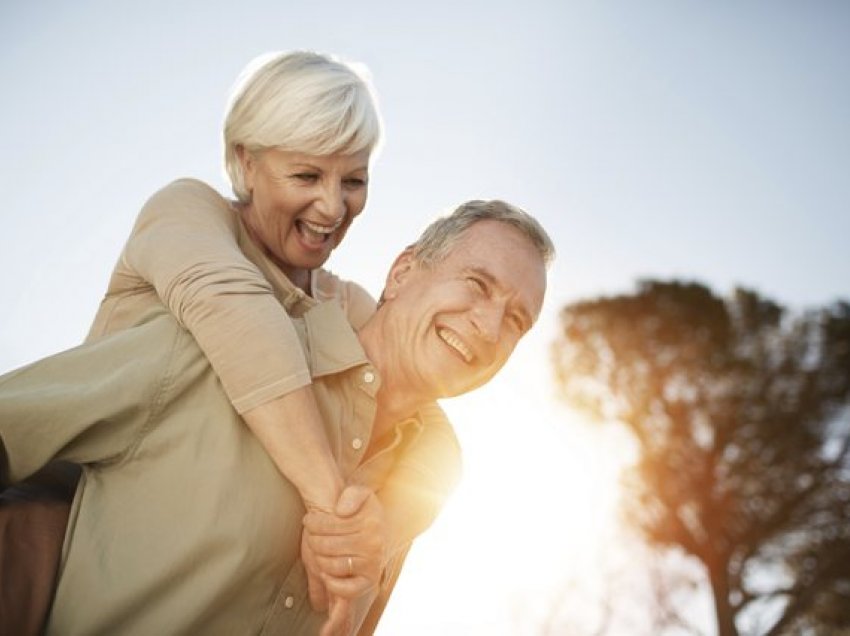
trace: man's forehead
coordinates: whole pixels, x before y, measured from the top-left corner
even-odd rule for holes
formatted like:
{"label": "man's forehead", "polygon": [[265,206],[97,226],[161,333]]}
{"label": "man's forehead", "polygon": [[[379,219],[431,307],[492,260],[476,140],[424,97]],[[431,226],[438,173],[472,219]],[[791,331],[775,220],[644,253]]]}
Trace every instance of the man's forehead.
{"label": "man's forehead", "polygon": [[461,234],[446,259],[445,265],[454,269],[473,271],[490,278],[492,283],[504,292],[516,294],[523,299],[534,316],[538,313],[545,290],[545,266],[542,255],[526,234],[521,230],[507,223],[493,220],[484,220],[472,225]]}
{"label": "man's forehead", "polygon": [[483,266],[490,264],[494,266],[505,264],[510,265],[520,260],[543,264],[543,257],[530,238],[524,231],[506,222],[488,219],[479,221],[470,226],[459,235],[451,251],[452,253],[465,254],[477,261]]}

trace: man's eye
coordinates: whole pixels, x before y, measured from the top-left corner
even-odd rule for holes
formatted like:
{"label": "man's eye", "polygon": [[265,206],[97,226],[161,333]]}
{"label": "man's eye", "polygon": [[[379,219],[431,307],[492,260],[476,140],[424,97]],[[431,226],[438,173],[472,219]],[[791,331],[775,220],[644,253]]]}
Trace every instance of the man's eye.
{"label": "man's eye", "polygon": [[297,173],[292,176],[298,180],[305,183],[315,183],[318,179],[318,174],[312,173]]}
{"label": "man's eye", "polygon": [[482,292],[486,292],[487,289],[486,284],[482,279],[475,277],[468,277],[467,280],[476,290]]}

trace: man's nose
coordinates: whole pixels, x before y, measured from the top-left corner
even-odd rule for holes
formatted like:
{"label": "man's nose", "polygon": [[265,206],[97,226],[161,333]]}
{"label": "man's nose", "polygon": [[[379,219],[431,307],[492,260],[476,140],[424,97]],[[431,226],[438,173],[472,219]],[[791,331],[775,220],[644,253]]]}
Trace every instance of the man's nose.
{"label": "man's nose", "polygon": [[491,343],[495,343],[499,341],[505,310],[504,306],[500,303],[496,302],[488,302],[477,307],[473,312],[473,321],[477,331],[481,338],[487,342]]}

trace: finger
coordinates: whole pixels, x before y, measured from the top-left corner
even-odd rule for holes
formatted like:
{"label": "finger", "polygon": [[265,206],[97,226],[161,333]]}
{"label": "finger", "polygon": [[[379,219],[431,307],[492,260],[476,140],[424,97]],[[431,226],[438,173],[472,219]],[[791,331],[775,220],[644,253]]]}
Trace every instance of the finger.
{"label": "finger", "polygon": [[328,620],[324,623],[320,632],[320,636],[346,636],[351,630],[352,623],[351,614],[351,604],[346,598],[334,598],[331,603]]}
{"label": "finger", "polygon": [[341,557],[353,554],[358,554],[365,552],[364,545],[370,543],[369,537],[358,535],[331,535],[325,536],[321,535],[307,534],[307,540],[310,547],[317,556],[332,557]]}
{"label": "finger", "polygon": [[335,577],[341,578],[353,576],[357,574],[372,578],[370,575],[379,569],[378,563],[370,563],[367,559],[350,555],[339,557],[317,557],[316,561],[322,573]]}
{"label": "finger", "polygon": [[312,556],[326,558],[344,558],[348,556],[359,558],[362,562],[373,563],[381,565],[386,553],[380,537],[359,534],[355,535],[325,537],[308,536],[307,540]]}
{"label": "finger", "polygon": [[321,572],[328,575],[341,578],[351,576],[355,573],[354,557],[350,556],[334,557],[329,557],[319,556],[316,560]]}
{"label": "finger", "polygon": [[328,593],[347,599],[354,599],[358,598],[375,587],[375,583],[363,576],[343,577],[344,578],[328,576],[323,574],[322,578]]}
{"label": "finger", "polygon": [[349,534],[358,531],[362,524],[358,519],[350,517],[348,518],[342,518],[332,514],[328,514],[313,512],[304,515],[303,522],[304,527],[314,534],[328,535]]}
{"label": "finger", "polygon": [[328,594],[324,582],[319,573],[306,569],[307,576],[308,596],[313,610],[321,612],[326,611],[328,607]]}
{"label": "finger", "polygon": [[345,488],[341,494],[334,511],[339,517],[349,517],[355,515],[362,507],[373,493],[371,489],[361,485],[352,485]]}

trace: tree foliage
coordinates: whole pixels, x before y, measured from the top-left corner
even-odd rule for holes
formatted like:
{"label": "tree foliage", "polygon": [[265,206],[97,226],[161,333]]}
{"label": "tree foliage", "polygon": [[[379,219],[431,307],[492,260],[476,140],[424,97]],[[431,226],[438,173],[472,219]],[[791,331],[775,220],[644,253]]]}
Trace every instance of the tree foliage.
{"label": "tree foliage", "polygon": [[562,309],[560,334],[553,348],[556,377],[564,400],[601,419],[621,423],[635,436],[640,458],[625,478],[627,515],[651,546],[682,550],[702,563],[713,594],[719,635],[736,636],[743,615],[777,615],[763,610],[771,604],[782,609],[780,618],[758,628],[758,634],[798,633],[803,627],[820,634],[850,628],[850,365],[850,305],[842,303],[796,315],[752,291],[740,289],[723,299],[701,284],[644,281],[633,294],[574,303]]}

